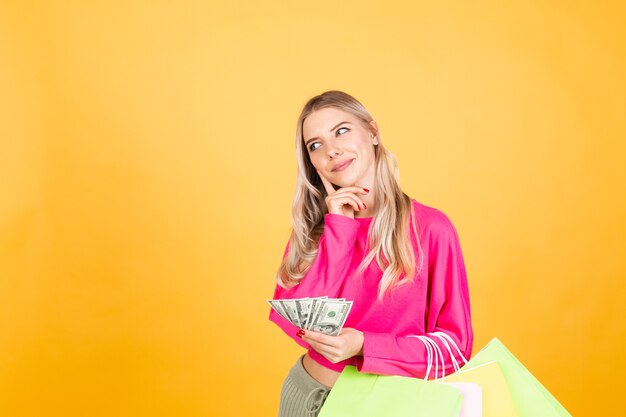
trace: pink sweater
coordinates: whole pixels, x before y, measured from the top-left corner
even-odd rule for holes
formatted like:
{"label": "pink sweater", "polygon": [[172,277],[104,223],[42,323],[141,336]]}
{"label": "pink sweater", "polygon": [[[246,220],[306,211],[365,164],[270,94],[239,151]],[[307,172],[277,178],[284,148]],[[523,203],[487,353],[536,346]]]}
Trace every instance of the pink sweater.
{"label": "pink sweater", "polygon": [[[326,213],[324,231],[319,241],[317,257],[299,284],[288,290],[276,285],[274,299],[285,299],[322,296],[353,300],[353,305],[344,325],[364,332],[363,355],[353,357],[337,363],[330,362],[296,335],[297,328],[272,310],[268,318],[300,345],[308,349],[311,357],[325,367],[340,372],[347,365],[355,365],[360,372],[390,375],[425,377],[427,363],[427,351],[422,341],[408,335],[422,335],[437,331],[445,332],[456,342],[466,358],[470,358],[473,342],[468,285],[464,262],[456,229],[444,213],[434,208],[426,206],[412,199],[424,260],[423,269],[412,283],[400,286],[382,302],[377,301],[377,291],[382,272],[374,259],[361,277],[353,274],[365,255],[364,251],[369,226],[373,218],[351,218],[337,214]],[[438,337],[432,337],[445,357],[446,374],[453,372],[448,350]],[[420,259],[415,236],[411,228],[411,237],[418,268]],[[463,364],[456,351],[452,350],[459,364]],[[429,376],[434,377],[434,368]]]}

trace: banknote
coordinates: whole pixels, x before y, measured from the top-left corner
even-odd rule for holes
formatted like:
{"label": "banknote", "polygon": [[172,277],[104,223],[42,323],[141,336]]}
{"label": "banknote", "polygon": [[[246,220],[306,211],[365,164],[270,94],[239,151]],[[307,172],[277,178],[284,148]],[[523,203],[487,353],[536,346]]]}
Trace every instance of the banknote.
{"label": "banknote", "polygon": [[280,301],[276,300],[267,300],[268,302],[275,311],[281,316],[287,320],[292,321],[283,309],[280,303]]}
{"label": "banknote", "polygon": [[284,300],[278,300],[281,306],[293,324],[301,328],[301,324],[298,318],[298,314],[296,308],[295,300],[290,300],[286,299]]}
{"label": "banknote", "polygon": [[297,317],[299,323],[301,328],[306,328],[308,318],[309,318],[311,308],[313,301],[309,298],[303,298],[301,299],[297,299],[293,300],[295,304]]}
{"label": "banknote", "polygon": [[326,296],[321,297],[317,297],[293,299],[288,299],[266,300],[275,311],[281,316],[299,328],[307,330],[311,330],[331,335],[337,335],[343,326],[352,305],[352,301],[347,301],[343,298],[336,298],[330,299]]}
{"label": "banknote", "polygon": [[309,330],[319,332],[333,336],[338,335],[345,322],[352,305],[352,301],[325,300],[320,304],[313,320],[309,325]]}

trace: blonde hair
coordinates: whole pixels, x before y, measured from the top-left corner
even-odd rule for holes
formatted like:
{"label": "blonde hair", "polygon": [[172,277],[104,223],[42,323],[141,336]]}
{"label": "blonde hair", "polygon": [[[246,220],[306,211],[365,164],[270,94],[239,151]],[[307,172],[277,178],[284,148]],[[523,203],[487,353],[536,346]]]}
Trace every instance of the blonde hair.
{"label": "blonde hair", "polygon": [[[401,189],[399,185],[400,176],[397,161],[393,154],[384,147],[380,133],[377,131],[378,145],[374,146],[375,160],[375,176],[374,193],[377,212],[369,226],[367,242],[367,248],[371,248],[357,269],[356,274],[361,274],[375,258],[383,273],[378,290],[378,299],[382,300],[385,294],[395,287],[413,280],[423,268],[423,253],[416,227],[415,216],[412,201]],[[291,209],[292,217],[292,229],[288,245],[289,249],[282,261],[277,273],[277,283],[284,288],[290,288],[298,283],[304,277],[317,255],[319,239],[324,230],[324,216],[328,212],[325,201],[327,193],[320,178],[311,162],[303,140],[303,121],[313,112],[322,108],[333,107],[350,113],[358,118],[366,128],[372,130],[370,122],[374,119],[361,103],[344,91],[330,90],[311,98],[304,106],[298,119],[296,133],[297,180]],[[409,231],[411,223],[418,243],[420,258],[420,269],[416,271],[416,261]]]}

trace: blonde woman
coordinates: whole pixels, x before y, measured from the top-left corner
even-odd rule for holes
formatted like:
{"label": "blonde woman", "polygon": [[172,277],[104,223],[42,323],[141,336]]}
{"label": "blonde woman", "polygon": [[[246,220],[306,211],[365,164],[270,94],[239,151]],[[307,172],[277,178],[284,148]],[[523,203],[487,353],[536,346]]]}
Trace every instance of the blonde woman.
{"label": "blonde woman", "polygon": [[[361,372],[424,378],[426,371],[427,354],[424,344],[415,336],[443,331],[455,341],[467,359],[471,356],[473,341],[468,287],[464,262],[456,229],[444,212],[413,200],[400,189],[396,159],[383,145],[378,125],[361,103],[347,93],[333,90],[311,98],[305,105],[298,119],[296,132],[297,180],[292,206],[292,230],[277,277],[274,299],[290,299],[325,296],[353,301],[352,308],[340,333],[336,337],[298,328],[271,309],[269,319],[306,350],[290,370],[283,384],[280,396],[279,417],[317,416],[326,397],[345,365],[353,365]],[[435,337],[446,357],[446,373],[453,371],[448,349]]]}

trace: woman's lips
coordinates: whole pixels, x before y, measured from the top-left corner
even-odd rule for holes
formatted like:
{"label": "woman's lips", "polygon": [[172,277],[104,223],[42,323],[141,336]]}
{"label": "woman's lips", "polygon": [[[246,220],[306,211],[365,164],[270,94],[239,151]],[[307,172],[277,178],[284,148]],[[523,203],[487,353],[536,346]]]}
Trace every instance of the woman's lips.
{"label": "woman's lips", "polygon": [[350,160],[343,164],[333,170],[333,172],[341,171],[348,167],[351,163],[354,160]]}

